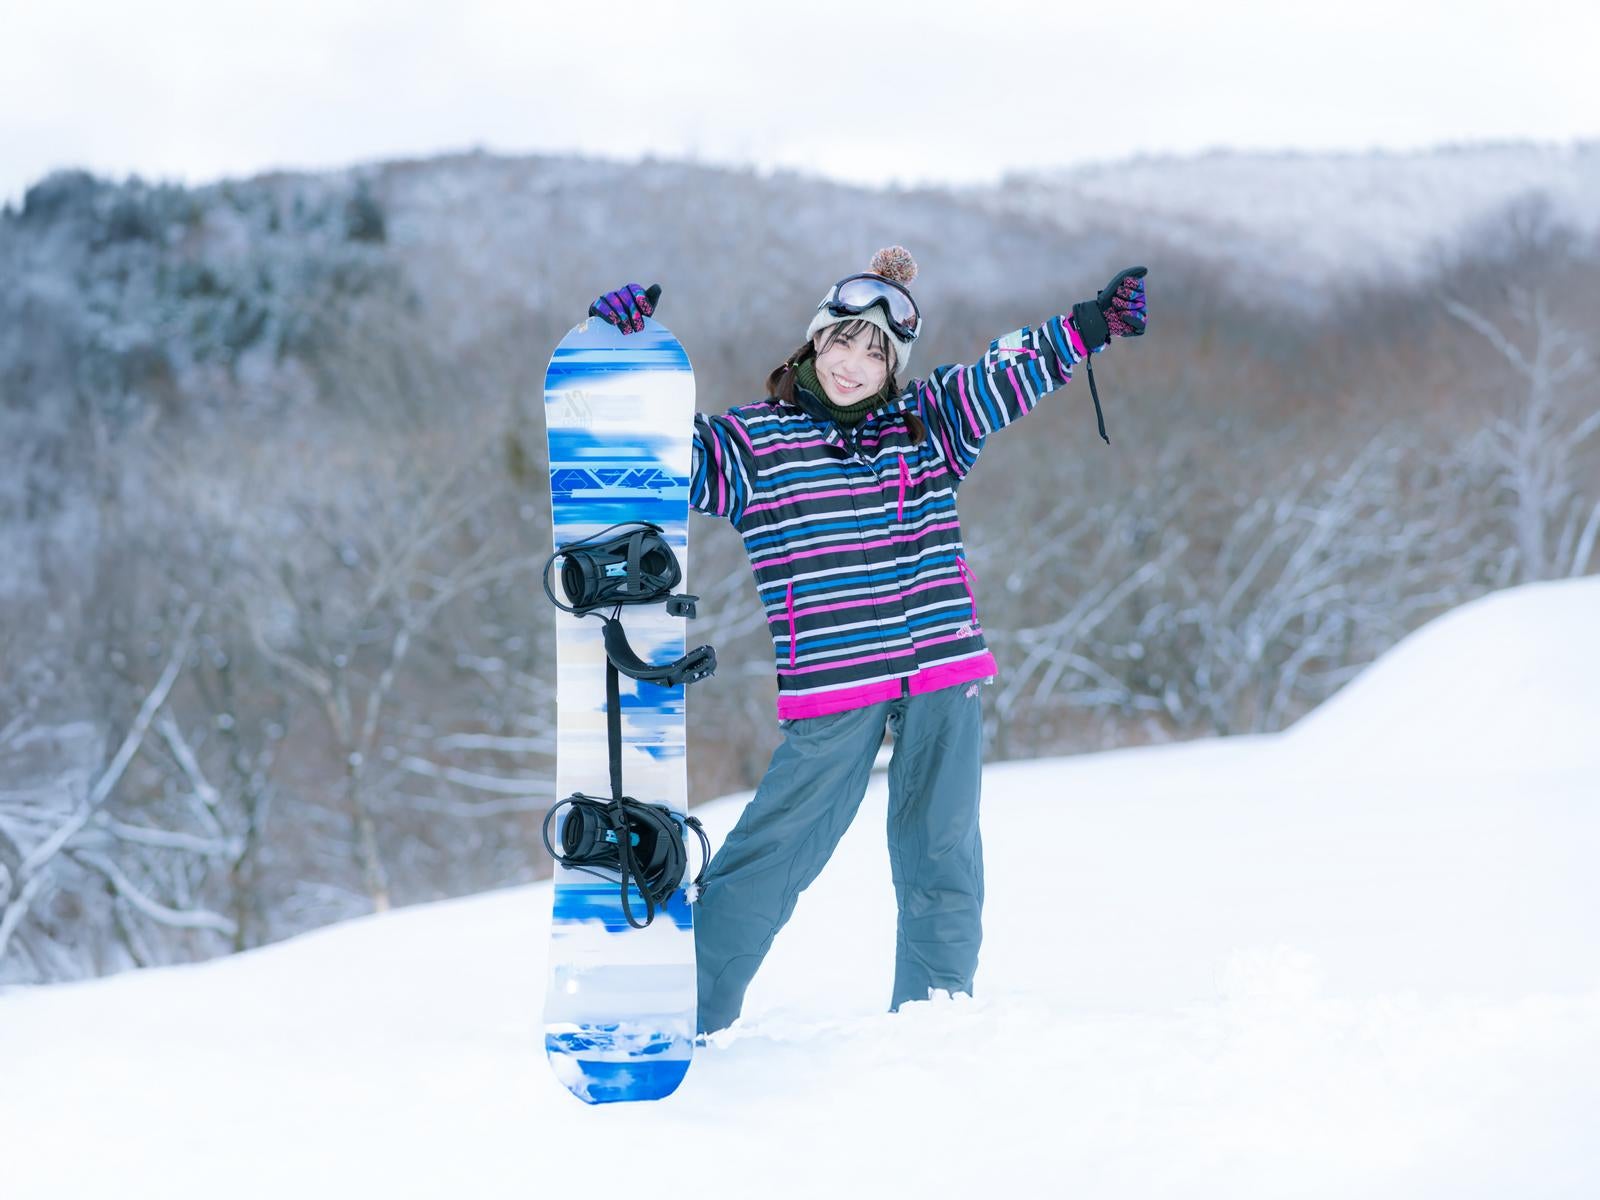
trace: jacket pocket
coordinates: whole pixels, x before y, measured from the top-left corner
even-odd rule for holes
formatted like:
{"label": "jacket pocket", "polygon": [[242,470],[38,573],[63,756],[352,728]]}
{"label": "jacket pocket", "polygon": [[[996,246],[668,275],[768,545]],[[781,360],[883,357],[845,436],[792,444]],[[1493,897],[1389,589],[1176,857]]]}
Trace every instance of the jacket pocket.
{"label": "jacket pocket", "polygon": [[976,625],[977,617],[975,595],[972,584],[976,582],[975,576],[963,556],[957,556],[956,562],[958,575],[969,597],[970,609],[970,620]]}

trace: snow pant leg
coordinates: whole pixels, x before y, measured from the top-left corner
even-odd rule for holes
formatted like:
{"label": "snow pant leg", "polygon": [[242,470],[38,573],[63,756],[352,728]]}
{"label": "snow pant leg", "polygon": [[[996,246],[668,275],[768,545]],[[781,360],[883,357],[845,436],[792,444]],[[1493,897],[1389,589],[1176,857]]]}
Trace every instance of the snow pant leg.
{"label": "snow pant leg", "polygon": [[902,699],[888,719],[896,740],[889,772],[888,846],[898,908],[896,963],[891,1010],[910,1000],[926,1000],[932,987],[971,993],[982,935],[981,916],[984,888],[979,812],[982,753],[982,709],[978,684],[962,684]]}
{"label": "snow pant leg", "polygon": [[698,975],[698,1031],[709,1032],[726,1027],[739,1016],[747,987],[779,930],[791,916],[798,894],[816,878],[856,813],[867,786],[872,764],[882,743],[889,702],[868,707],[783,723],[784,737],[754,795],[706,869],[703,887],[693,913]]}

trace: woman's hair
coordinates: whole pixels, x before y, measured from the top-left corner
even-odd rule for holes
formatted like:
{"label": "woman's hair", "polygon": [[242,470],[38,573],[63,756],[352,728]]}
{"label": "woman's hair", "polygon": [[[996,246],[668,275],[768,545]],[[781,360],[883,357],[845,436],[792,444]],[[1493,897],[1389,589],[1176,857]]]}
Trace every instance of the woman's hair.
{"label": "woman's hair", "polygon": [[[815,358],[817,349],[813,341],[809,340],[788,355],[784,362],[770,373],[767,382],[768,394],[782,406],[798,407],[794,392],[797,383],[795,366],[809,358]],[[873,322],[858,318],[833,324],[822,331],[823,349],[830,348],[837,339],[853,337],[865,329],[869,334],[871,347],[882,351],[887,359],[895,357],[883,328]],[[925,438],[926,430],[919,418],[908,409],[903,415],[914,438],[919,441]],[[898,393],[899,387],[892,365],[888,370],[887,384],[890,395]]]}

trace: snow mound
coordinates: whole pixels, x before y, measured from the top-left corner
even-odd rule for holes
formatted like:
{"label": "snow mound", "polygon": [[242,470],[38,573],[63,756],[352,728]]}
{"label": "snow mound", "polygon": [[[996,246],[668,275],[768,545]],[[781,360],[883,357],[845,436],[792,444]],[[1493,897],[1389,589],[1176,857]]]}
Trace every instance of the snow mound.
{"label": "snow mound", "polygon": [[1353,766],[1388,772],[1497,769],[1536,766],[1557,769],[1600,768],[1600,576],[1528,585],[1493,593],[1451,611],[1412,634],[1283,736],[1297,756],[1324,751]]}
{"label": "snow mound", "polygon": [[[839,849],[774,942],[734,1027],[713,1036],[677,1093],[659,1104],[587,1108],[558,1085],[543,1056],[541,1014],[551,907],[548,882],[372,916],[210,964],[138,972],[83,984],[0,991],[0,1134],[5,1200],[331,1196],[517,1198],[627,1187],[645,1170],[702,1194],[788,1198],[1077,1195],[1152,1200],[1491,1198],[1600,1195],[1592,1116],[1600,1107],[1600,888],[1593,728],[1600,713],[1600,579],[1516,589],[1473,603],[1418,632],[1292,732],[988,766],[984,774],[985,937],[973,996],[937,996],[887,1013],[897,930],[885,841],[887,782],[879,772]],[[748,796],[736,795],[696,808],[718,845]],[[1385,760],[1417,769],[1374,773]]]}

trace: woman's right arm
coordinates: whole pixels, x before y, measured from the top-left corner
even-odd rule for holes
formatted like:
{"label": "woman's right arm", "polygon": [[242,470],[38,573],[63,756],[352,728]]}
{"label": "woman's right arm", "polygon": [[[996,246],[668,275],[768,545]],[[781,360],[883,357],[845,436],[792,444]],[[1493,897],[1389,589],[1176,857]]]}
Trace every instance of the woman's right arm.
{"label": "woman's right arm", "polygon": [[[726,518],[737,525],[750,498],[752,465],[748,455],[748,437],[731,416],[711,416],[697,412],[694,417],[689,493],[689,506],[707,515]],[[654,314],[661,292],[660,285],[652,285],[647,289],[633,282],[598,298],[588,311],[617,327],[624,335],[643,330],[643,318]]]}
{"label": "woman's right arm", "polygon": [[713,416],[696,412],[694,419],[694,431],[689,490],[690,507],[707,515],[726,518],[736,526],[742,517],[752,491],[753,463],[749,456],[748,435],[732,415]]}

